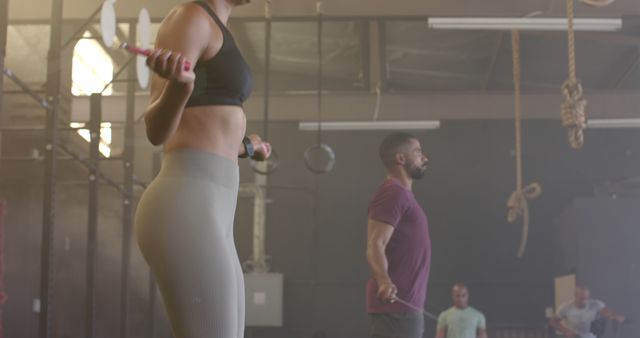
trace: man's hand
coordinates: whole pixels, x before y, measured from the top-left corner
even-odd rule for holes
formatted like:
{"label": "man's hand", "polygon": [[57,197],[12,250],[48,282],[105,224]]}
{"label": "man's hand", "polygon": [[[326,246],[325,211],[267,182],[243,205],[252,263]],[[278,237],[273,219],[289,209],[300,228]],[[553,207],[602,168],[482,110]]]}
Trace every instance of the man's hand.
{"label": "man's hand", "polygon": [[378,288],[377,296],[380,301],[387,303],[391,303],[395,302],[395,300],[397,293],[397,287],[390,281],[386,282],[379,283]]}

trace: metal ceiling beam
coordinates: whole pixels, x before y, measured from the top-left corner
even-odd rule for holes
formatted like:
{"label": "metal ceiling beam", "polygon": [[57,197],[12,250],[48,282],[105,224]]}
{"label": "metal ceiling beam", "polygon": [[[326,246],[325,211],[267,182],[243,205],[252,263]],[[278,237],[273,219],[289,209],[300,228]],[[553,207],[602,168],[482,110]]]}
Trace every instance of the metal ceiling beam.
{"label": "metal ceiling beam", "polygon": [[[487,0],[483,1],[471,0],[452,1],[448,0],[402,0],[398,1],[378,0],[359,0],[335,1],[324,1],[324,10],[328,16],[336,15],[353,16],[499,16],[521,17],[535,11],[545,11],[545,15],[552,17],[566,15],[563,6],[556,6],[548,12],[545,4],[541,4],[539,0],[524,0],[515,2],[511,0]],[[172,7],[176,5],[176,0],[156,0],[151,7],[148,0],[129,0],[116,3],[116,9],[119,17],[135,18],[142,7],[149,7],[152,17],[164,17]],[[282,0],[272,2],[272,13],[274,17],[281,17],[302,16],[311,17],[315,16],[315,6],[316,0]],[[576,16],[603,16],[640,15],[640,9],[637,5],[637,0],[616,0],[615,6],[600,8],[596,11],[586,6],[576,5]],[[51,0],[23,0],[10,8],[10,17],[18,19],[46,19],[50,10]],[[76,0],[69,0],[64,13],[64,18],[86,18],[95,9],[96,1]],[[264,12],[262,1],[254,1],[253,3],[237,8],[234,12],[234,16],[255,17],[262,17]]]}
{"label": "metal ceiling beam", "polygon": [[[396,94],[383,94],[380,110],[380,120],[404,119],[408,120],[455,119],[459,120],[488,119],[511,119],[513,112],[513,92],[491,93],[482,92],[459,94],[461,93],[443,93],[439,94],[423,92],[402,95]],[[589,118],[640,117],[636,107],[640,106],[640,94],[632,93],[627,94],[599,93],[589,91],[586,94],[589,100]],[[324,117],[328,120],[347,120],[370,119],[375,105],[375,95],[353,95],[329,94],[324,97]],[[279,95],[272,98],[273,120],[288,120],[301,121],[314,119],[313,99],[310,95],[292,96]],[[541,94],[525,93],[522,98],[523,119],[557,119],[563,99],[559,90],[555,93]],[[250,100],[247,105],[247,111],[252,112],[257,110],[252,107],[257,97]],[[261,118],[251,113],[247,116],[251,120],[257,120]]]}
{"label": "metal ceiling beam", "polygon": [[[613,32],[609,33],[601,32],[578,32],[576,35],[576,39],[582,41],[593,41],[616,46],[631,46],[640,45],[640,36],[631,35],[621,32]],[[532,36],[550,39],[566,41],[567,37],[566,32],[555,32],[533,31],[522,32],[524,36]]]}
{"label": "metal ceiling beam", "polygon": [[[487,92],[479,91],[466,93],[452,92],[445,93],[419,92],[404,94],[383,93],[380,112],[380,120],[424,120],[431,119],[454,120],[495,119],[513,119],[513,95],[512,91],[498,92]],[[352,120],[370,120],[375,108],[376,95],[368,92],[346,94],[329,93],[323,96],[323,116],[329,121]],[[640,118],[640,114],[637,108],[640,104],[640,94],[633,92],[626,93],[587,91],[586,95],[589,101],[589,118]],[[313,121],[316,117],[316,96],[310,93],[302,95],[286,95],[272,94],[270,100],[270,120],[275,121]],[[562,97],[559,88],[552,93],[524,93],[522,99],[523,119],[558,119]],[[125,97],[112,96],[105,97],[103,102],[106,121],[124,121]],[[263,95],[253,95],[245,105],[248,119],[252,121],[262,121]],[[81,121],[88,119],[88,98],[78,97],[73,101],[72,116],[74,120]],[[136,112],[142,112],[148,103],[148,96],[136,96]]]}
{"label": "metal ceiling beam", "polygon": [[580,34],[580,39],[590,40],[593,41],[597,41],[611,45],[633,46],[640,45],[640,36],[636,36],[623,33],[610,33],[594,32],[589,34]]}
{"label": "metal ceiling beam", "polygon": [[440,71],[431,69],[417,68],[413,68],[395,67],[389,71],[392,73],[400,73],[410,75],[421,76],[435,78],[456,79],[463,80],[476,81],[478,77],[477,74],[446,71]]}

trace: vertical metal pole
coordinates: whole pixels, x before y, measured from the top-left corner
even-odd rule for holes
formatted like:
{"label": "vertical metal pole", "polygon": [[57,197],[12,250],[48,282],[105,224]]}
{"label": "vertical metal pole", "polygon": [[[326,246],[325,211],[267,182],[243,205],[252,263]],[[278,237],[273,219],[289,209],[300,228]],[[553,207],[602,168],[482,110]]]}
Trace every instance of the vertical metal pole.
{"label": "vertical metal pole", "polygon": [[90,98],[90,118],[89,127],[90,135],[89,178],[88,232],[87,243],[86,291],[85,328],[85,338],[93,338],[95,333],[95,284],[97,253],[98,209],[99,201],[99,184],[100,156],[99,147],[101,139],[101,132],[100,134],[102,116],[101,107],[102,94],[92,94]]}
{"label": "vertical metal pole", "polygon": [[379,79],[381,90],[384,92],[388,90],[389,86],[389,81],[390,71],[389,66],[387,63],[387,58],[386,49],[387,45],[386,32],[386,20],[380,19],[378,22],[378,33],[379,37],[378,44],[379,52],[378,56],[380,77]]}
{"label": "vertical metal pole", "polygon": [[264,97],[264,103],[263,136],[263,140],[269,141],[269,128],[268,124],[269,120],[270,79],[271,73],[271,61],[272,33],[272,23],[269,3],[267,3],[265,11],[265,52],[264,56],[265,60]]}
{"label": "vertical metal pole", "polygon": [[4,304],[7,298],[5,291],[5,286],[4,282],[5,272],[4,256],[5,250],[5,242],[4,238],[5,230],[5,223],[4,225],[6,210],[6,201],[0,198],[0,338],[4,338],[4,332],[3,311]]}
{"label": "vertical metal pole", "polygon": [[[131,62],[128,67],[127,97],[126,102],[126,120],[124,138],[124,147],[123,160],[124,172],[123,221],[123,234],[121,284],[120,337],[127,338],[128,320],[129,296],[129,284],[132,236],[133,214],[133,196],[134,174],[134,158],[135,98],[136,84],[134,80],[136,76],[135,62]],[[129,44],[133,46],[136,42],[136,24],[129,24]]]}
{"label": "vertical metal pole", "polygon": [[52,0],[51,29],[47,69],[47,84],[46,89],[49,108],[46,119],[46,134],[43,209],[43,220],[41,255],[40,307],[39,330],[39,338],[50,338],[52,334],[52,317],[50,313],[53,301],[54,253],[55,207],[54,203],[56,195],[55,183],[56,169],[56,145],[58,141],[58,132],[57,127],[60,102],[61,71],[60,48],[62,37],[63,0]]}
{"label": "vertical metal pole", "polygon": [[380,24],[378,20],[368,20],[366,28],[366,33],[362,40],[364,46],[367,46],[368,53],[363,53],[363,62],[366,66],[365,86],[366,84],[371,92],[377,92],[377,86],[381,84],[381,80],[380,51]]}
{"label": "vertical metal pole", "polygon": [[322,143],[322,106],[323,84],[323,26],[322,1],[318,0],[317,5],[317,51],[318,55],[317,76],[317,109],[318,121],[317,142],[317,146],[320,146]]}
{"label": "vertical metal pole", "polygon": [[[6,48],[7,42],[8,20],[9,0],[0,0],[0,71],[3,71],[5,67]],[[4,75],[0,75],[0,126],[3,125],[6,118],[4,115],[3,103],[4,87]],[[0,146],[2,144],[0,138]],[[1,154],[1,147],[0,152]]]}
{"label": "vertical metal pole", "polygon": [[[157,294],[157,289],[156,282],[153,275],[150,270],[149,277],[149,338],[156,338],[155,323],[155,314]],[[156,177],[161,168],[162,152],[154,152],[152,160],[152,177]]]}
{"label": "vertical metal pole", "polygon": [[156,292],[157,286],[153,274],[150,273],[149,276],[149,338],[156,338],[155,311],[156,307],[157,291]]}

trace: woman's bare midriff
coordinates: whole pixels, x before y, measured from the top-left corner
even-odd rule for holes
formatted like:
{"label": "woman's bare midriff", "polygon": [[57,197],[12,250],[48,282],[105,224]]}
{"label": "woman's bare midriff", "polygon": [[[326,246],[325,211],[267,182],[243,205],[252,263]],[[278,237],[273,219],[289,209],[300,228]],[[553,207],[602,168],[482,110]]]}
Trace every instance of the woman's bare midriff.
{"label": "woman's bare midriff", "polygon": [[239,152],[246,129],[246,117],[242,108],[238,106],[200,106],[186,108],[183,114],[179,125],[176,131],[164,144],[164,152],[167,153],[180,149],[197,149],[210,152],[237,161]]}

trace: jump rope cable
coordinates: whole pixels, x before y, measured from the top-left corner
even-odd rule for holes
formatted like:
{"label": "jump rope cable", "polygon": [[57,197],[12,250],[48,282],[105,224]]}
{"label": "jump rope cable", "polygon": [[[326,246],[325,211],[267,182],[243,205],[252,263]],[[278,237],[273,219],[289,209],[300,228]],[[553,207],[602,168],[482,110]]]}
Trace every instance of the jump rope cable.
{"label": "jump rope cable", "polygon": [[431,313],[406,301],[396,296],[393,299],[393,301],[397,301],[397,302],[406,306],[412,309],[422,313],[425,317],[433,320],[438,321],[438,317]]}

